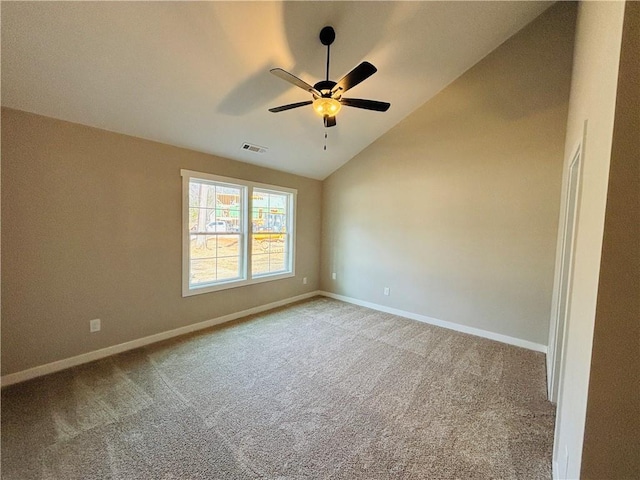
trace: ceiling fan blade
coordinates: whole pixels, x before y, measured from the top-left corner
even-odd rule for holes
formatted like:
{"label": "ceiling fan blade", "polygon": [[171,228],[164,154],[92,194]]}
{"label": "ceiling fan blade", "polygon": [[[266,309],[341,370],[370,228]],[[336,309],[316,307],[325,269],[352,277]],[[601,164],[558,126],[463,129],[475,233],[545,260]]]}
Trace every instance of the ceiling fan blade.
{"label": "ceiling fan blade", "polygon": [[324,125],[326,128],[335,126],[336,124],[336,120],[335,116],[325,116],[324,119]]}
{"label": "ceiling fan blade", "polygon": [[342,93],[352,88],[374,74],[378,69],[370,63],[365,61],[360,64],[347,74],[332,88],[331,92],[332,96],[336,93]]}
{"label": "ceiling fan blade", "polygon": [[389,109],[390,103],[371,100],[362,99],[346,98],[342,98],[339,100],[342,105],[364,109],[385,112]]}
{"label": "ceiling fan blade", "polygon": [[269,111],[273,113],[276,113],[284,111],[303,106],[312,104],[313,103],[310,99],[309,101],[300,102],[292,104],[283,105],[278,107],[270,108]]}
{"label": "ceiling fan blade", "polygon": [[288,72],[280,68],[275,68],[270,70],[271,73],[276,76],[296,86],[317,96],[323,95],[311,85],[305,82],[299,78]]}

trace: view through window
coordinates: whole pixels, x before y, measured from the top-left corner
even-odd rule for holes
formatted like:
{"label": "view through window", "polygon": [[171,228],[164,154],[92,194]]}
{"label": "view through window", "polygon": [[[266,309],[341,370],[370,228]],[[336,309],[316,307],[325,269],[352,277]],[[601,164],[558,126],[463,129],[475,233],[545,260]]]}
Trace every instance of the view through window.
{"label": "view through window", "polygon": [[261,275],[287,271],[289,267],[289,234],[287,230],[290,199],[291,194],[259,189],[253,189],[252,202],[252,271],[254,275]]}
{"label": "view through window", "polygon": [[184,207],[183,296],[202,293],[285,277],[293,275],[293,263],[295,190],[183,170]]}

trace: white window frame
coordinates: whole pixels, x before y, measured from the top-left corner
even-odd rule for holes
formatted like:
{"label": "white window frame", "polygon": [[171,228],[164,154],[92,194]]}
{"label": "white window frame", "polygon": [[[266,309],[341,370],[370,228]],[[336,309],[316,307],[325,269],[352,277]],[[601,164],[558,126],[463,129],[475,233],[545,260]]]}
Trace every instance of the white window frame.
{"label": "white window frame", "polygon": [[[184,297],[224,290],[228,289],[287,278],[295,277],[295,256],[297,201],[297,190],[291,188],[254,182],[245,180],[189,170],[181,169],[182,181],[182,245],[182,296]],[[243,187],[243,194],[241,215],[242,219],[244,236],[243,240],[244,254],[241,258],[241,279],[211,283],[200,286],[190,286],[190,264],[189,199],[189,187],[191,179],[208,181],[235,186]],[[280,273],[252,275],[251,269],[252,247],[252,221],[251,217],[253,188],[268,190],[275,193],[284,193],[290,195],[289,210],[287,217],[288,249],[290,270]]]}

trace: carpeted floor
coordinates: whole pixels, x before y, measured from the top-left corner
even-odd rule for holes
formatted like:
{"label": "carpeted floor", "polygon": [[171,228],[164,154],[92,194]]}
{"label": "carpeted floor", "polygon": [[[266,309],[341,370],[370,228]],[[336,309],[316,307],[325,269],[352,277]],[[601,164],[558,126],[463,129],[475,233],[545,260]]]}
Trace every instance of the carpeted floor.
{"label": "carpeted floor", "polygon": [[158,344],[11,387],[2,391],[2,479],[313,479],[550,479],[554,408],[546,401],[544,355],[325,298],[317,298],[265,313],[223,327]]}

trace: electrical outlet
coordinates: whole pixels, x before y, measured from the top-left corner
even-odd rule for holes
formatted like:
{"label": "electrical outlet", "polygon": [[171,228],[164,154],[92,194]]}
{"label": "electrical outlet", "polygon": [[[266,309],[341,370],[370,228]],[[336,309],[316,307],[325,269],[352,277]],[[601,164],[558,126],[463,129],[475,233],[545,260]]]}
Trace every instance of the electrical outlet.
{"label": "electrical outlet", "polygon": [[97,332],[101,330],[101,320],[99,319],[92,319],[94,320],[90,320],[90,333],[94,333]]}
{"label": "electrical outlet", "polygon": [[337,275],[336,272],[333,272],[332,275],[332,279],[335,280],[337,279]]}
{"label": "electrical outlet", "polygon": [[384,288],[383,292],[385,296],[389,296],[390,294],[390,288],[388,287],[384,287]]}
{"label": "electrical outlet", "polygon": [[302,282],[305,286],[307,283],[307,277],[303,277]]}

